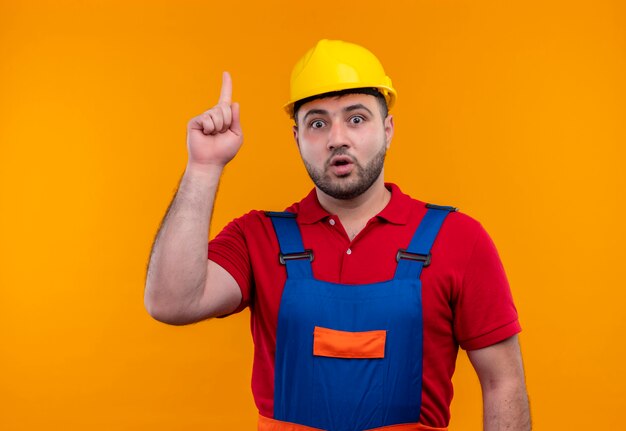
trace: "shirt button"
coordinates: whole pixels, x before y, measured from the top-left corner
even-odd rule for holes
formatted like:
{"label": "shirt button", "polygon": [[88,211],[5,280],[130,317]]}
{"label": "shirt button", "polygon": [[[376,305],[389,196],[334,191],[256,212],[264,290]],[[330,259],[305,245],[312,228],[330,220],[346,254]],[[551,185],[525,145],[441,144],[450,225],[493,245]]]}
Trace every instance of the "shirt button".
{"label": "shirt button", "polygon": [[335,220],[331,218],[329,220],[329,224],[332,226],[336,225],[335,224]]}
{"label": "shirt button", "polygon": [[347,249],[346,254],[350,255],[352,253],[351,249]]}

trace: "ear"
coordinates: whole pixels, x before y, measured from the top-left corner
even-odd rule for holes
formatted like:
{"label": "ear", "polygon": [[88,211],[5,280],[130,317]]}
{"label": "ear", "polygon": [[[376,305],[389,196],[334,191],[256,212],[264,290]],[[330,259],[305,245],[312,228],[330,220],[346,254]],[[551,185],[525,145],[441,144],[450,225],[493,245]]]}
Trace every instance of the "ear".
{"label": "ear", "polygon": [[386,148],[388,149],[390,146],[394,133],[394,125],[393,116],[389,115],[385,118],[384,122],[384,126],[386,142]]}
{"label": "ear", "polygon": [[298,133],[299,133],[298,126],[296,125],[294,125],[292,129],[293,133],[293,136],[296,143],[299,148]]}

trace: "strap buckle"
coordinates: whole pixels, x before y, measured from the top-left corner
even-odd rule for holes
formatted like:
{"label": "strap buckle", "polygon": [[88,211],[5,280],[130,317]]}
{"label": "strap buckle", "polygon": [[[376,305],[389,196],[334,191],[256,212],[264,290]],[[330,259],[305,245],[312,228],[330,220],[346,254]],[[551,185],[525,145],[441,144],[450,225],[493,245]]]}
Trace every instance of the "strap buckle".
{"label": "strap buckle", "polygon": [[297,214],[285,211],[281,212],[269,211],[265,211],[265,215],[269,217],[288,218],[296,218]]}
{"label": "strap buckle", "polygon": [[279,255],[279,260],[280,264],[285,265],[286,260],[292,260],[309,259],[310,262],[312,262],[314,258],[313,252],[311,249],[307,249],[303,252],[282,254],[284,253],[280,252]]}
{"label": "strap buckle", "polygon": [[425,254],[415,253],[409,252],[405,249],[399,249],[396,256],[396,261],[398,262],[402,259],[424,262],[424,267],[430,266],[431,261],[431,253]]}
{"label": "strap buckle", "polygon": [[451,206],[445,206],[428,203],[426,204],[426,208],[431,209],[443,210],[451,212],[457,212],[458,210],[458,208]]}

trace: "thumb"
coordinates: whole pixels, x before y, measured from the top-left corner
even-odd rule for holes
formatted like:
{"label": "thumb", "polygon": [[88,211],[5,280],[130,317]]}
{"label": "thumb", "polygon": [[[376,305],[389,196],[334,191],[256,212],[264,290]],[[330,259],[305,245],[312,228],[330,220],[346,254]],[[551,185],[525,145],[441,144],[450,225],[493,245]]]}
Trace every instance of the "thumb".
{"label": "thumb", "polygon": [[239,103],[234,103],[231,105],[232,117],[232,121],[230,126],[230,130],[235,134],[239,136],[242,136],[242,131],[240,121],[240,108]]}

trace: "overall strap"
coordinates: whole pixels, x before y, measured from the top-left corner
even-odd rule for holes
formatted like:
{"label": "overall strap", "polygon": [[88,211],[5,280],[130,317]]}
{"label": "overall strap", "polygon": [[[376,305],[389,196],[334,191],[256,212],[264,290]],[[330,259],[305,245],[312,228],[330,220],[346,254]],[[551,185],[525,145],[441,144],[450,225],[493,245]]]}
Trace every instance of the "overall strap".
{"label": "overall strap", "polygon": [[311,263],[313,259],[313,254],[312,250],[305,250],[303,244],[299,228],[296,219],[296,214],[289,212],[266,212],[266,214],[271,220],[279,243],[280,251],[278,259],[281,264],[286,266],[287,274],[288,278],[313,278]]}
{"label": "overall strap", "polygon": [[415,232],[413,237],[407,249],[400,249],[397,254],[396,259],[398,263],[395,274],[395,278],[405,279],[407,278],[414,279],[420,277],[423,267],[428,266],[431,260],[431,256],[430,251],[437,235],[445,219],[450,212],[458,211],[456,208],[448,206],[440,206],[432,204],[426,204],[427,211]]}

